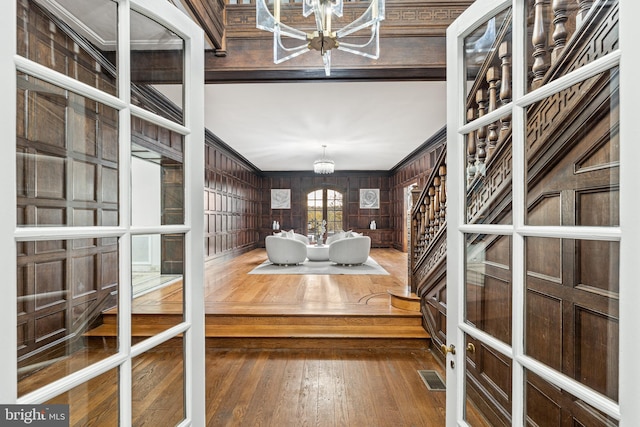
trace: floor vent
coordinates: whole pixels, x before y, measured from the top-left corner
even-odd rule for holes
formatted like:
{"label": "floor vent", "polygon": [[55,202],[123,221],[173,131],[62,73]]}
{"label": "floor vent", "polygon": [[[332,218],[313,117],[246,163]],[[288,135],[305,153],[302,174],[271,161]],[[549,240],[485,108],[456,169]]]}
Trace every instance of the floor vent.
{"label": "floor vent", "polygon": [[418,370],[419,374],[426,386],[430,391],[446,391],[446,386],[439,373],[433,370]]}

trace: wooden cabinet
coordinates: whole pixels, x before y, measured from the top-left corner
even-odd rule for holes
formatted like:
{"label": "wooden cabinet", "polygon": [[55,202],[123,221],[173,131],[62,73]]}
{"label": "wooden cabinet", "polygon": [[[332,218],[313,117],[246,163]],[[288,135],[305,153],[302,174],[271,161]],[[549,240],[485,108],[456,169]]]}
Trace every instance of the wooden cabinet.
{"label": "wooden cabinet", "polygon": [[377,229],[373,230],[369,229],[355,229],[353,230],[371,238],[371,247],[378,248],[383,248],[392,247],[393,242],[392,241],[393,229]]}

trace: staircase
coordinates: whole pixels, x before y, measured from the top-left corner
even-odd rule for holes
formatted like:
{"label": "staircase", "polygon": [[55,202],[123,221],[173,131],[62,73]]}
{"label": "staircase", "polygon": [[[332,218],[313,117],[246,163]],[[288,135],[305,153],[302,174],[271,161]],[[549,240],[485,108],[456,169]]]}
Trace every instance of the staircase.
{"label": "staircase", "polygon": [[[207,303],[206,308],[205,334],[208,346],[236,348],[324,348],[329,347],[351,349],[373,347],[419,349],[429,348],[430,337],[423,327],[420,312],[414,310],[416,302],[413,297],[400,295],[378,295],[377,299],[388,298],[389,304],[354,304],[326,305],[322,308],[293,309],[289,306],[275,304],[271,305]],[[182,318],[182,314],[170,313],[140,313],[132,315],[132,335],[135,341],[161,332],[179,323]],[[87,332],[86,337],[115,338],[117,333],[117,310],[109,310],[103,314],[103,324]],[[391,303],[395,301],[404,308],[397,308]]]}

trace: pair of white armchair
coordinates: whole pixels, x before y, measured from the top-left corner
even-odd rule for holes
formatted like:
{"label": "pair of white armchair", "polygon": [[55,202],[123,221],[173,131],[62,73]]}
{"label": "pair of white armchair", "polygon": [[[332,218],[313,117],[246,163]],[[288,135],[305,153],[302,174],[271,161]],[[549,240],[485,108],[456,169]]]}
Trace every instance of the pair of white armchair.
{"label": "pair of white armchair", "polygon": [[[371,244],[370,237],[348,232],[341,232],[327,238],[327,245],[329,246],[328,257],[330,261],[337,264],[352,265],[357,265],[366,262],[369,256]],[[307,257],[307,245],[310,243],[307,237],[290,231],[284,236],[266,236],[265,243],[268,258],[273,264],[286,265],[295,265],[304,262]]]}

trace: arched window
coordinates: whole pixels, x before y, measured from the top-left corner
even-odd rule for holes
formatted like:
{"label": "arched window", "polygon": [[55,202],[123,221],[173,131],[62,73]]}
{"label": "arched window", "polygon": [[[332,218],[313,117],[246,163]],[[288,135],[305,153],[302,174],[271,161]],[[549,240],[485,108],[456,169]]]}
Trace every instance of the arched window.
{"label": "arched window", "polygon": [[338,231],[343,230],[343,194],[337,191],[329,189],[318,189],[307,194],[307,218],[308,222],[307,226],[308,234],[315,234],[316,228],[316,224],[320,224],[324,219],[327,222],[326,227],[327,235],[331,235]]}

